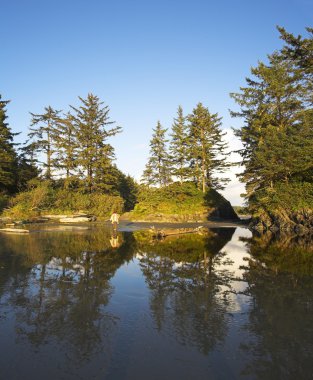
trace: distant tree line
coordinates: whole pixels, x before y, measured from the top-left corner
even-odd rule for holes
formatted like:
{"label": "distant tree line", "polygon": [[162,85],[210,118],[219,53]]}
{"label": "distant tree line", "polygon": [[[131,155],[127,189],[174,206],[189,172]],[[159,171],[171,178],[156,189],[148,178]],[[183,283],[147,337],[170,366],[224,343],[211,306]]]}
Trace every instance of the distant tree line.
{"label": "distant tree line", "polygon": [[184,116],[182,107],[179,106],[176,117],[173,122],[169,140],[166,135],[167,130],[158,122],[153,132],[152,138],[150,142],[150,155],[141,180],[148,186],[166,186],[175,180],[181,183],[188,181],[194,182],[204,193],[207,188],[222,189],[229,180],[225,177],[221,177],[220,174],[225,172],[230,165],[227,161],[226,142],[222,140],[226,133],[221,130],[221,119],[217,113],[210,113],[209,110],[199,102],[190,115]]}

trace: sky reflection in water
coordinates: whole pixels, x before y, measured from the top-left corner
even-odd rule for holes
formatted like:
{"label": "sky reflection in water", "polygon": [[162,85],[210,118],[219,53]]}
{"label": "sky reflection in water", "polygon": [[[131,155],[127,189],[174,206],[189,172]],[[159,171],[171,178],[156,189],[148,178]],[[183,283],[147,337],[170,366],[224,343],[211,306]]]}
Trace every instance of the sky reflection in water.
{"label": "sky reflection in water", "polygon": [[26,236],[12,235],[0,235],[0,379],[159,379],[163,378],[198,379],[312,379],[313,327],[313,246],[309,239],[294,237],[252,236],[249,230],[238,228],[214,229],[203,235],[191,234],[171,237],[155,242],[145,231],[119,232],[116,237],[106,228],[34,232]]}

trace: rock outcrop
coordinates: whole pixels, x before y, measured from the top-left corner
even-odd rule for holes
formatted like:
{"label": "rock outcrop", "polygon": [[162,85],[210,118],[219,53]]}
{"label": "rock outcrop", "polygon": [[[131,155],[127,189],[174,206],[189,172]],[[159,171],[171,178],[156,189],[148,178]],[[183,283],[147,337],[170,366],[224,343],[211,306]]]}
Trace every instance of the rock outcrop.
{"label": "rock outcrop", "polygon": [[313,229],[313,209],[291,210],[280,208],[275,209],[277,210],[271,211],[267,210],[263,210],[256,215],[258,216],[254,216],[251,223],[251,227],[257,230],[262,231],[268,230],[273,231],[290,231],[301,232],[305,233]]}

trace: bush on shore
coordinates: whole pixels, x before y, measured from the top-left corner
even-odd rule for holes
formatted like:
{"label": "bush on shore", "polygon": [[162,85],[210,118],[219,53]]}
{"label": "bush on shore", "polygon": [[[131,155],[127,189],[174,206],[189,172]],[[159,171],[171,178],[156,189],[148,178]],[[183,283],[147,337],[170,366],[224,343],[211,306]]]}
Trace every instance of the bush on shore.
{"label": "bush on shore", "polygon": [[22,218],[33,217],[48,214],[72,214],[79,211],[83,211],[89,214],[92,214],[98,217],[106,217],[110,215],[113,209],[120,213],[124,210],[124,202],[123,198],[117,195],[110,195],[98,193],[85,193],[75,190],[71,190],[60,188],[55,188],[51,182],[44,181],[32,184],[29,190],[20,193],[10,200],[8,204],[9,208],[4,211],[4,215],[16,218]]}

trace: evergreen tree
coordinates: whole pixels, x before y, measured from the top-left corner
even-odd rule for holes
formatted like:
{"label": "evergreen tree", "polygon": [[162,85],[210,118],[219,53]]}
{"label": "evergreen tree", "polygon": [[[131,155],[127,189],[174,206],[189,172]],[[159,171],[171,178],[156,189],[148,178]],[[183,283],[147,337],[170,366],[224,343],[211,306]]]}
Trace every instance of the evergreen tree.
{"label": "evergreen tree", "polygon": [[18,191],[22,191],[26,189],[29,181],[33,179],[38,177],[40,172],[39,171],[38,167],[30,162],[28,158],[23,154],[20,154],[18,158],[17,180],[16,187]]}
{"label": "evergreen tree", "polygon": [[150,142],[150,156],[147,163],[146,168],[143,174],[143,182],[149,185],[155,185],[157,184],[162,187],[168,185],[171,181],[171,170],[170,157],[167,151],[167,147],[166,145],[168,141],[165,135],[167,130],[162,127],[159,121],[158,121],[157,125],[153,132],[152,138]]}
{"label": "evergreen tree", "polygon": [[[281,39],[283,39],[286,44],[281,51],[282,57],[293,65],[294,69],[298,76],[301,76],[301,81],[304,91],[302,91],[301,97],[303,101],[304,107],[302,112],[300,124],[303,126],[303,130],[308,132],[309,129],[312,133],[313,117],[313,108],[312,110],[313,102],[313,28],[306,28],[309,37],[305,38],[301,36],[296,37],[289,33],[288,34],[284,28],[278,28],[281,34]],[[313,183],[313,167],[310,169],[302,172],[300,177]],[[302,140],[307,144],[309,139],[305,134]],[[306,151],[310,152],[307,148]]]}
{"label": "evergreen tree", "polygon": [[145,170],[143,171],[142,180],[141,182],[149,187],[154,185],[155,184],[154,175],[154,170],[152,164],[149,159],[145,167]]}
{"label": "evergreen tree", "polygon": [[81,167],[86,180],[86,189],[90,192],[98,190],[102,190],[109,191],[112,187],[112,183],[115,179],[112,168],[112,162],[115,158],[114,153],[114,148],[107,142],[108,138],[115,135],[121,131],[121,127],[116,126],[109,129],[107,128],[115,122],[110,121],[108,105],[103,107],[98,97],[89,93],[86,99],[79,97],[82,104],[79,108],[71,107],[74,112],[72,115],[72,122],[77,134],[77,141],[79,148],[77,155],[77,165]]}
{"label": "evergreen tree", "polygon": [[132,210],[137,202],[137,200],[139,189],[138,185],[134,179],[134,178],[129,175],[125,175],[121,171],[119,175],[118,186],[118,191],[120,195],[124,200],[124,203],[125,211],[129,211]]}
{"label": "evergreen tree", "polygon": [[309,35],[308,38],[303,38],[301,35],[296,37],[291,34],[286,32],[285,28],[277,27],[281,35],[280,38],[285,41],[286,45],[282,49],[281,53],[284,59],[287,60],[293,64],[296,70],[300,71],[300,73],[305,84],[306,90],[306,99],[311,106],[313,103],[313,28],[306,28]]}
{"label": "evergreen tree", "polygon": [[269,57],[269,64],[259,63],[258,67],[251,69],[254,79],[247,79],[247,87],[241,88],[241,93],[230,94],[241,107],[240,112],[232,112],[232,116],[244,118],[244,126],[234,132],[241,140],[244,148],[239,152],[242,157],[242,164],[246,167],[240,176],[242,181],[246,183],[247,196],[249,200],[256,191],[273,187],[278,182],[283,181],[287,182],[298,173],[304,170],[308,170],[313,167],[311,155],[312,149],[312,128],[305,112],[305,99],[306,89],[303,85],[303,79],[301,71],[295,70],[292,62],[286,59],[278,51]]}
{"label": "evergreen tree", "polygon": [[224,184],[229,180],[225,178],[220,178],[215,174],[225,172],[225,169],[229,167],[229,165],[226,161],[226,155],[225,150],[227,145],[223,140],[224,134],[221,129],[221,118],[216,114],[212,114],[200,102],[188,117],[190,133],[189,139],[190,143],[190,152],[192,175],[204,193],[208,187],[218,189],[222,189]]}
{"label": "evergreen tree", "polygon": [[11,192],[15,191],[16,184],[17,178],[17,155],[15,150],[14,145],[13,139],[15,134],[11,132],[11,129],[6,121],[7,117],[6,112],[6,107],[9,101],[1,100],[1,94],[0,96],[0,192]]}
{"label": "evergreen tree", "polygon": [[72,182],[76,179],[77,161],[78,151],[77,132],[74,125],[72,115],[69,113],[58,119],[56,125],[55,143],[56,151],[56,165],[58,169],[65,171],[65,188],[69,187],[71,182]]}
{"label": "evergreen tree", "polygon": [[178,177],[181,183],[185,180],[190,176],[189,160],[188,157],[190,149],[189,148],[188,132],[186,123],[186,119],[183,114],[183,110],[180,105],[177,112],[177,117],[174,121],[172,128],[170,147],[169,149],[170,151],[173,168],[171,173],[176,177]]}
{"label": "evergreen tree", "polygon": [[46,169],[45,174],[46,179],[52,179],[52,172],[55,167],[56,162],[54,158],[55,148],[55,139],[57,131],[56,126],[59,116],[60,111],[55,110],[50,106],[44,108],[45,113],[41,114],[37,114],[31,113],[32,117],[30,131],[28,136],[32,141],[26,148],[30,148],[37,153],[44,153],[46,157],[46,162],[43,163],[44,168]]}

